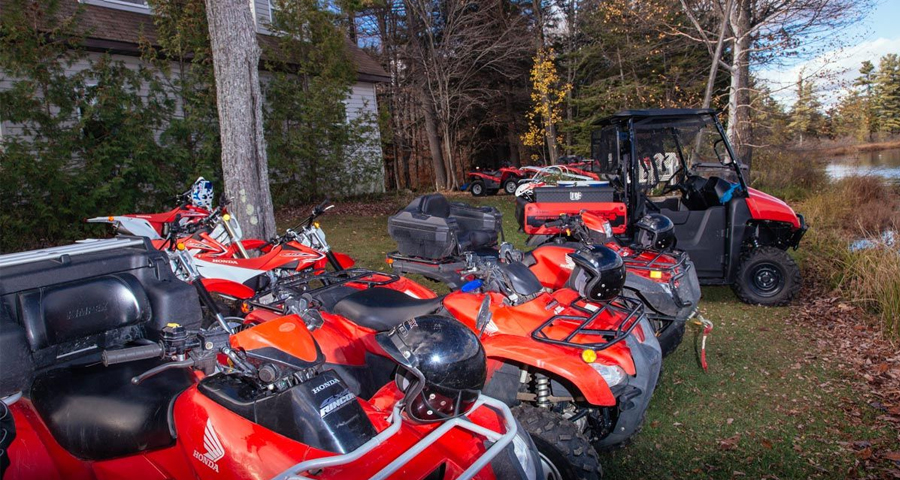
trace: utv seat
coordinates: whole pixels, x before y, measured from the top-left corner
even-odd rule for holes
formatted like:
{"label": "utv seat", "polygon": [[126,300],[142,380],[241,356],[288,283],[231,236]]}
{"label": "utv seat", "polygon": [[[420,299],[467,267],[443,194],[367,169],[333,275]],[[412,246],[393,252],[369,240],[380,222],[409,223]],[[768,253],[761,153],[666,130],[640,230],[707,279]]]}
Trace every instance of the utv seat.
{"label": "utv seat", "polygon": [[377,331],[386,331],[404,322],[420,316],[436,312],[442,306],[443,296],[431,299],[417,299],[397,290],[376,287],[360,291],[350,295],[337,302],[332,313],[340,315],[360,326]]}
{"label": "utv seat", "polygon": [[390,218],[388,224],[389,235],[397,242],[399,252],[403,255],[437,260],[495,246],[498,240],[502,219],[501,213],[494,207],[474,207],[460,203],[451,203],[442,194],[432,194],[417,197],[405,208]]}

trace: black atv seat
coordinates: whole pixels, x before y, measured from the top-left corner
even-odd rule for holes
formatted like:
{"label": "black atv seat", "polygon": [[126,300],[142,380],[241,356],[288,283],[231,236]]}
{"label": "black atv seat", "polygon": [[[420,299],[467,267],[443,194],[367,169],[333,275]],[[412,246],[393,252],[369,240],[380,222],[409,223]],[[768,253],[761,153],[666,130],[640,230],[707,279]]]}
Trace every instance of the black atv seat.
{"label": "black atv seat", "polygon": [[417,197],[405,208],[390,218],[388,224],[389,235],[397,242],[399,252],[403,255],[437,260],[475,250],[492,247],[497,243],[503,215],[494,207],[474,207],[460,203],[451,203],[442,194],[431,194]]}
{"label": "black atv seat", "polygon": [[386,331],[403,322],[419,316],[435,313],[442,306],[443,296],[431,299],[417,299],[397,290],[376,287],[360,291],[350,295],[337,302],[334,307],[333,313],[340,315],[360,326],[377,331]]}
{"label": "black atv seat", "polygon": [[60,368],[38,375],[31,390],[31,401],[57,442],[69,453],[84,460],[104,460],[169,446],[174,443],[174,426],[171,422],[171,411],[175,398],[192,384],[191,373],[185,369],[170,370],[152,377],[137,385],[131,384],[131,378],[159,364],[155,359],[106,367],[99,365],[88,367]]}

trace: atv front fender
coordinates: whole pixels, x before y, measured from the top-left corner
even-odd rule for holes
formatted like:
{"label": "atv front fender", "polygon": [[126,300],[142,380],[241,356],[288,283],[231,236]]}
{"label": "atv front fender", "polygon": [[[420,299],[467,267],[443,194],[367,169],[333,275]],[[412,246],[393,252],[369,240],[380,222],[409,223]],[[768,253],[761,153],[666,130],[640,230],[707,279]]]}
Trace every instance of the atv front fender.
{"label": "atv front fender", "polygon": [[[590,365],[583,361],[575,349],[567,349],[523,339],[523,337],[511,335],[495,334],[482,339],[487,355],[491,359],[506,363],[512,362],[533,367],[563,379],[575,386],[590,404],[600,406],[613,406],[617,403],[615,396],[604,380]],[[654,331],[648,327],[648,331]]]}

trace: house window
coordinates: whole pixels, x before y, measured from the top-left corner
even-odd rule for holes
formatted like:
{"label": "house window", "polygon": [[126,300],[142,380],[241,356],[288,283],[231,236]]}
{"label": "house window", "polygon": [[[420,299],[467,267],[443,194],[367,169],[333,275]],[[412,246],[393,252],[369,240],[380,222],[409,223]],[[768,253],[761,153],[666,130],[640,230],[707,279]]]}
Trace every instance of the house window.
{"label": "house window", "polygon": [[150,13],[150,8],[146,0],[79,0],[80,3],[111,8],[128,11],[143,13]]}

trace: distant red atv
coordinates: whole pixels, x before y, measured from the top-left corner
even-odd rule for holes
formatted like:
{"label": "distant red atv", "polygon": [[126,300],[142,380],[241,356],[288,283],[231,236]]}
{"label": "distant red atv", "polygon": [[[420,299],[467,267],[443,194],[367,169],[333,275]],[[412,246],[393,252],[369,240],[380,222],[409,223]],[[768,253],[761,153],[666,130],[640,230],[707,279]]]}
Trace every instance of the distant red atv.
{"label": "distant red atv", "polygon": [[483,170],[477,169],[466,174],[469,181],[469,189],[474,196],[494,195],[502,188],[509,195],[514,195],[519,181],[530,176],[526,171],[512,166],[505,166],[495,171]]}

